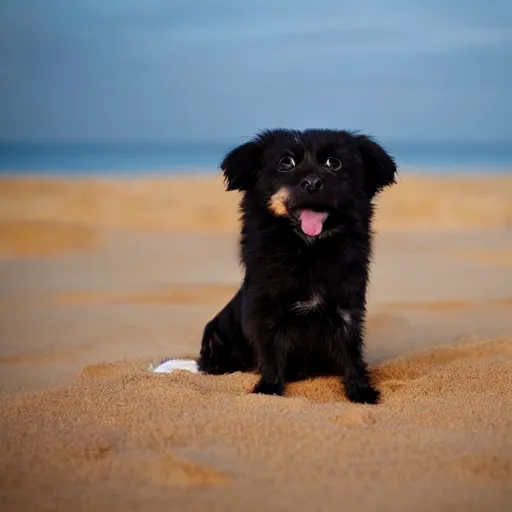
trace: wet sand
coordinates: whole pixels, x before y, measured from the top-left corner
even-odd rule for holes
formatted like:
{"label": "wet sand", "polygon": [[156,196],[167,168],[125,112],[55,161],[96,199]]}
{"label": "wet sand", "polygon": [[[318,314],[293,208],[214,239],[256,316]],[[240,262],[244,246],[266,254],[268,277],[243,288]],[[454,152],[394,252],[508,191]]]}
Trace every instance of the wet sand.
{"label": "wet sand", "polygon": [[243,373],[216,377],[181,372],[168,375],[150,374],[148,367],[167,357],[195,357],[203,325],[230,297],[240,280],[236,241],[236,195],[223,193],[219,179],[100,180],[0,179],[0,509],[5,510],[361,510],[510,510],[512,498],[512,177],[432,178],[408,176],[379,200],[375,254],[369,298],[367,354],[384,398],[379,406],[353,405],[346,400],[336,379],[320,378],[288,386],[286,398],[248,395],[257,376]]}

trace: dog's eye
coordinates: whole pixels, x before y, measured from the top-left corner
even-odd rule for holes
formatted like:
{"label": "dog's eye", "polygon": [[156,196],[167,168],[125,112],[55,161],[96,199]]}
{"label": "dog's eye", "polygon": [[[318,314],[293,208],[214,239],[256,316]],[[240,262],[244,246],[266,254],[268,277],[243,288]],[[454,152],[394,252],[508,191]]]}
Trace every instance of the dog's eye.
{"label": "dog's eye", "polygon": [[337,158],[332,157],[328,157],[325,163],[325,167],[333,171],[337,171],[341,169],[342,165],[341,161]]}
{"label": "dog's eye", "polygon": [[289,171],[294,168],[296,164],[294,159],[290,156],[285,156],[280,159],[278,165],[278,170],[282,172],[286,172]]}

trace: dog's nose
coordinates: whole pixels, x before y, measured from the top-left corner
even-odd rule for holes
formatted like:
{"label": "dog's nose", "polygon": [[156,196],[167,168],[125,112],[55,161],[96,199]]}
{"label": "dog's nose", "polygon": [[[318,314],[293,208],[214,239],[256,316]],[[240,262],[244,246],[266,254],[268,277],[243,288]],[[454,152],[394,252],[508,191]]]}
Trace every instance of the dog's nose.
{"label": "dog's nose", "polygon": [[302,180],[300,184],[301,188],[306,191],[310,193],[313,193],[318,191],[322,189],[323,187],[323,183],[321,179],[317,176],[308,176],[308,177]]}

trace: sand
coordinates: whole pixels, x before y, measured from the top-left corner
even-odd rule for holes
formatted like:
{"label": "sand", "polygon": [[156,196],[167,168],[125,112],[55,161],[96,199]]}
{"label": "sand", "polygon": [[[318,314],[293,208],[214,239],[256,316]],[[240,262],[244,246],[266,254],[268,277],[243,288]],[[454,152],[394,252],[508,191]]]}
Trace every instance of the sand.
{"label": "sand", "polygon": [[405,178],[379,202],[375,255],[369,297],[367,355],[384,400],[377,406],[350,404],[336,379],[321,378],[288,385],[285,398],[249,395],[257,376],[241,373],[217,377],[182,372],[155,375],[148,368],[166,357],[193,357],[197,354],[202,327],[235,290],[240,278],[236,251],[237,195],[224,193],[219,179],[2,179],[0,183],[0,510],[168,510],[187,511],[212,510],[503,511],[512,509],[512,177],[427,177],[419,175]]}

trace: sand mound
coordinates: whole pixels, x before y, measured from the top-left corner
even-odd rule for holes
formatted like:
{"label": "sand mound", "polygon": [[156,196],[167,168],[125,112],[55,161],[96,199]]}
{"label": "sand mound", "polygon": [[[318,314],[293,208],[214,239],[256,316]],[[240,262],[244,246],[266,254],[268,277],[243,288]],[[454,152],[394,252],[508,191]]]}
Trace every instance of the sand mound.
{"label": "sand mound", "polygon": [[508,228],[512,226],[512,179],[506,176],[492,177],[484,176],[465,177],[453,176],[409,176],[401,180],[397,186],[391,187],[379,198],[379,210],[376,220],[376,225],[379,230],[394,231],[413,229],[426,230],[438,229],[443,230],[486,229]]}
{"label": "sand mound", "polygon": [[33,220],[0,221],[0,254],[12,256],[43,256],[74,252],[88,251],[97,248],[100,243],[100,236],[95,228],[88,226],[60,222]]}
{"label": "sand mound", "polygon": [[202,232],[209,231],[223,232],[236,230],[238,215],[238,195],[224,193],[222,180],[218,176],[211,178],[190,177],[184,178],[149,179],[112,179],[82,178],[61,180],[48,178],[28,178],[0,179],[0,219],[40,220],[50,222],[67,222],[101,228],[146,231]]}
{"label": "sand mound", "polygon": [[63,306],[71,306],[93,304],[115,304],[166,305],[187,305],[210,304],[217,305],[229,301],[237,290],[238,286],[220,284],[186,283],[171,284],[153,289],[141,291],[119,293],[75,292],[59,295],[53,298],[52,303]]}
{"label": "sand mound", "polygon": [[2,412],[0,420],[0,497],[6,510],[316,510],[321,502],[321,510],[506,510],[512,503],[512,340],[490,340],[420,353],[380,364],[373,370],[384,397],[380,406],[361,406],[347,402],[335,378],[322,378],[289,385],[286,398],[246,394],[256,381],[254,374],[238,374],[216,377],[180,372],[168,375],[154,375],[147,371],[148,360],[86,367],[73,385],[26,395],[0,396]]}
{"label": "sand mound", "polygon": [[[225,193],[221,175],[217,174],[211,177],[115,179],[79,178],[73,179],[28,178],[0,179],[0,221],[18,220],[69,223],[98,228],[146,231],[203,232],[236,232],[238,220],[238,193]],[[440,230],[487,229],[508,228],[512,226],[512,178],[505,176],[492,176],[485,174],[472,176],[434,176],[408,175],[380,196],[378,201],[379,211],[376,221],[376,229],[383,231],[392,231],[412,229]]]}

